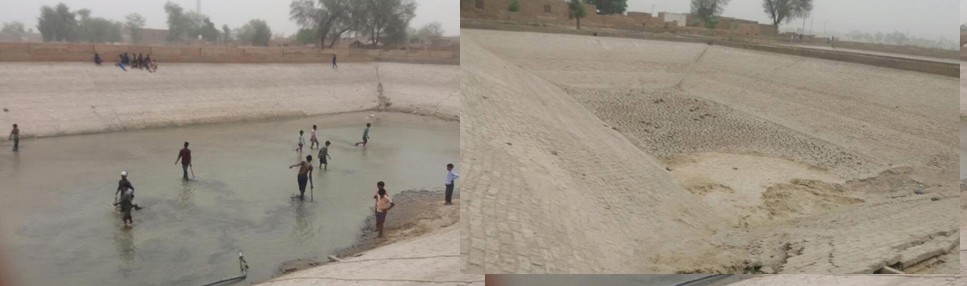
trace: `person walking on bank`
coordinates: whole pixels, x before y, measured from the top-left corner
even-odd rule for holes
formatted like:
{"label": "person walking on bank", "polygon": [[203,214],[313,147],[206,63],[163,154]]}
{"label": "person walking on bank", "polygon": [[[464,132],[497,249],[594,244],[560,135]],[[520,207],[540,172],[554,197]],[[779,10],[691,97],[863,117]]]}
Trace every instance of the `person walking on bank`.
{"label": "person walking on bank", "polygon": [[332,159],[328,152],[328,149],[331,143],[331,142],[327,140],[324,144],[325,144],[325,146],[320,148],[319,155],[318,154],[320,161],[320,168],[323,168],[324,171],[327,170],[328,164],[328,159]]}
{"label": "person walking on bank", "polygon": [[191,152],[188,148],[190,142],[184,142],[184,148],[180,150],[177,158],[175,164],[177,165],[180,159],[183,169],[183,180],[189,180],[188,175],[188,170],[191,166]]}
{"label": "person walking on bank", "polygon": [[371,125],[370,123],[367,123],[365,128],[364,131],[362,138],[363,141],[355,143],[354,146],[357,146],[361,144],[364,146],[362,147],[366,147],[369,137],[368,133],[370,129]]}
{"label": "person walking on bank", "polygon": [[307,181],[310,185],[310,189],[314,188],[310,174],[314,166],[311,165],[312,155],[307,155],[306,160],[294,165],[292,165],[288,168],[300,167],[298,172],[297,179],[299,187],[300,195],[300,201],[304,201],[304,193]]}
{"label": "person walking on bank", "polygon": [[12,140],[14,142],[13,149],[14,152],[18,152],[19,148],[19,137],[20,131],[17,124],[13,124],[13,128],[11,131],[10,135],[8,136],[8,140]]}
{"label": "person walking on bank", "polygon": [[455,172],[453,170],[454,165],[452,163],[446,165],[447,170],[447,174],[445,184],[445,205],[452,205],[452,196],[454,189],[454,181],[459,178],[459,175]]}
{"label": "person walking on bank", "polygon": [[382,180],[377,183],[378,190],[376,195],[373,196],[376,201],[375,209],[376,219],[376,225],[378,233],[378,237],[382,237],[383,235],[384,224],[388,210],[389,210],[396,205],[392,202],[385,189],[385,184]]}

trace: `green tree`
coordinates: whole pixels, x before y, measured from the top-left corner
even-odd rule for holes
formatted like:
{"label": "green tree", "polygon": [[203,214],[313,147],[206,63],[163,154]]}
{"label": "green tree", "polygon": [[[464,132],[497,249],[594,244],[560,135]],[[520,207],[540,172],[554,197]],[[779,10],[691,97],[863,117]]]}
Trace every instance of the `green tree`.
{"label": "green tree", "polygon": [[723,11],[729,0],[691,0],[691,13],[701,19],[707,28],[714,29],[717,25],[717,18]]}
{"label": "green tree", "polygon": [[596,6],[596,8],[599,14],[624,14],[627,10],[627,0],[587,0],[588,3]]}
{"label": "green tree", "polygon": [[784,22],[788,23],[795,18],[807,17],[813,7],[812,0],[763,0],[763,8],[772,21],[774,26],[778,27],[780,23]]}
{"label": "green tree", "polygon": [[439,39],[443,36],[444,32],[443,28],[441,23],[437,22],[433,22],[423,26],[419,30],[415,31],[417,39],[421,42],[428,44],[435,40]]}
{"label": "green tree", "polygon": [[232,36],[230,27],[226,24],[227,25],[223,25],[222,30],[222,38],[225,43],[229,42],[232,40]]}
{"label": "green tree", "polygon": [[568,6],[570,15],[576,19],[576,26],[580,31],[580,18],[586,17],[586,11],[581,0],[568,0]]}
{"label": "green tree", "polygon": [[125,27],[130,30],[131,37],[132,43],[141,43],[142,39],[142,35],[141,30],[144,25],[146,21],[144,17],[137,13],[133,13],[126,16],[126,20]]}
{"label": "green tree", "polygon": [[209,18],[205,18],[203,21],[204,24],[202,25],[200,33],[204,40],[211,42],[217,42],[219,38],[220,34],[219,30],[215,26],[214,22],[211,22]]}
{"label": "green tree", "polygon": [[78,36],[78,25],[75,13],[70,11],[69,7],[62,3],[54,7],[46,6],[41,6],[41,15],[38,19],[38,30],[42,35],[43,40],[46,42],[56,41],[65,42],[72,42],[77,40]]}
{"label": "green tree", "polygon": [[21,22],[13,21],[15,22],[8,22],[3,24],[2,28],[0,28],[0,35],[7,35],[14,38],[20,39],[27,33],[25,29],[24,24]]}
{"label": "green tree", "polygon": [[514,12],[518,12],[519,10],[519,4],[518,0],[510,0],[508,4],[508,11]]}
{"label": "green tree", "polygon": [[310,29],[300,29],[296,34],[296,42],[307,45],[308,44],[320,43],[320,34],[315,31],[316,30]]}
{"label": "green tree", "polygon": [[167,22],[169,27],[167,38],[168,42],[178,42],[184,40],[188,29],[189,28],[186,22],[186,17],[184,13],[184,9],[179,5],[171,2],[168,2],[163,6],[168,16]]}
{"label": "green tree", "polygon": [[243,43],[250,44],[256,46],[268,46],[272,34],[270,29],[266,22],[262,20],[255,19],[250,21],[246,24],[236,33],[239,41]]}
{"label": "green tree", "polygon": [[186,11],[179,5],[168,1],[165,5],[165,10],[168,15],[168,21],[169,29],[168,40],[172,42],[182,41],[188,39],[196,39],[200,38],[207,41],[212,42],[218,41],[220,34],[214,23],[206,16],[195,11]]}
{"label": "green tree", "polygon": [[405,42],[406,38],[406,29],[414,16],[417,5],[413,0],[364,0],[364,16],[366,20],[363,26],[367,31],[365,34],[369,34],[372,44],[377,45],[381,44],[385,46]]}

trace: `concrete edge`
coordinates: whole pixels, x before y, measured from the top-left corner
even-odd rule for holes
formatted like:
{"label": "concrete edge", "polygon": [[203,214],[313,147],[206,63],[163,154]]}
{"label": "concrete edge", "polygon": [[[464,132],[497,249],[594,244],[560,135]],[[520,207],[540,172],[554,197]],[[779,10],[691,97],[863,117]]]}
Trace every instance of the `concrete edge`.
{"label": "concrete edge", "polygon": [[714,38],[689,35],[665,34],[657,34],[633,31],[586,30],[576,30],[556,27],[501,23],[489,23],[477,21],[461,21],[461,28],[518,32],[529,32],[611,37],[693,43],[717,44],[728,47],[823,59],[911,71],[960,78],[960,64],[936,62],[924,60],[856,53],[852,52],[819,50],[813,49],[759,44],[750,42],[725,40]]}

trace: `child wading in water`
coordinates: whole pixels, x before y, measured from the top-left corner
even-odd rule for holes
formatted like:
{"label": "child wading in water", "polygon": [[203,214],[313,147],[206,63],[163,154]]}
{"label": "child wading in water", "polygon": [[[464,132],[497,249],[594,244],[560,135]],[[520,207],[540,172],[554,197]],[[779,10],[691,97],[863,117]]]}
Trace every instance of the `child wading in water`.
{"label": "child wading in water", "polygon": [[361,144],[365,147],[368,142],[369,137],[368,133],[371,125],[370,123],[367,123],[365,128],[364,131],[362,138],[363,141],[355,143],[354,146],[357,146]]}
{"label": "child wading in water", "polygon": [[320,160],[320,168],[323,168],[323,170],[327,170],[328,164],[328,159],[332,159],[328,152],[328,148],[331,143],[327,140],[325,143],[325,146],[321,148],[318,155]]}
{"label": "child wading in water", "polygon": [[310,138],[310,149],[315,149],[319,147],[319,142],[317,138],[317,132],[316,134],[317,126],[315,125],[313,125]]}
{"label": "child wading in water", "polygon": [[304,131],[302,130],[300,130],[298,140],[296,152],[297,151],[301,153],[304,145]]}

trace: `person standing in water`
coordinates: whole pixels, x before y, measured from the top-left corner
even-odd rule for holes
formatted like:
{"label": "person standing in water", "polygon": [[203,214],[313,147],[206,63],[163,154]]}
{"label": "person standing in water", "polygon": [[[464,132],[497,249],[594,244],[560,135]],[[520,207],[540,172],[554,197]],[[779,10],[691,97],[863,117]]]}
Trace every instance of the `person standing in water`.
{"label": "person standing in water", "polygon": [[385,183],[382,181],[378,181],[377,186],[378,190],[376,195],[373,197],[376,201],[375,208],[376,222],[376,226],[378,233],[378,237],[382,237],[383,233],[384,225],[387,212],[395,205],[390,198],[387,193],[385,189]]}
{"label": "person standing in water", "polygon": [[120,208],[122,212],[122,221],[123,227],[128,228],[132,227],[133,225],[132,210],[134,206],[133,201],[134,194],[132,189],[127,189],[121,192],[120,201]]}
{"label": "person standing in water", "polygon": [[301,153],[304,145],[304,131],[302,130],[300,130],[298,139],[297,148],[296,150]]}
{"label": "person standing in water", "polygon": [[[114,197],[115,205],[119,205],[123,202],[117,200],[120,193],[122,200],[124,195],[124,192],[129,191],[131,192],[129,202],[132,208],[141,210],[141,206],[134,203],[134,185],[131,185],[131,181],[128,181],[128,171],[121,171],[121,179],[118,183],[118,187],[117,191],[114,191]],[[122,211],[124,210],[122,204]]]}
{"label": "person standing in water", "polygon": [[306,160],[294,165],[292,165],[288,168],[300,167],[298,172],[297,179],[299,187],[300,195],[300,201],[304,201],[304,193],[307,181],[310,185],[310,188],[314,188],[312,181],[311,176],[309,176],[313,168],[311,164],[312,156],[308,155],[306,158]]}
{"label": "person standing in water", "polygon": [[337,58],[335,52],[332,57],[332,67],[335,71],[336,70],[338,69],[337,64]]}
{"label": "person standing in water", "polygon": [[319,147],[319,142],[317,138],[317,132],[316,134],[317,129],[317,125],[313,125],[310,137],[310,149],[314,149]]}
{"label": "person standing in water", "polygon": [[367,145],[369,137],[368,133],[370,129],[371,125],[370,123],[367,123],[365,128],[364,131],[362,138],[363,141],[355,143],[354,146],[357,146],[361,144],[365,147]]}
{"label": "person standing in water", "polygon": [[446,165],[447,170],[447,174],[445,184],[445,205],[452,205],[452,196],[454,189],[454,181],[459,178],[459,175],[455,172],[453,170],[454,165],[452,163]]}
{"label": "person standing in water", "polygon": [[320,168],[323,168],[323,170],[327,170],[328,164],[328,159],[331,159],[331,156],[329,156],[328,149],[331,143],[328,139],[325,143],[325,146],[320,148],[319,154],[320,164]]}
{"label": "person standing in water", "polygon": [[179,160],[181,161],[183,169],[183,180],[189,180],[188,175],[188,169],[191,165],[191,152],[188,148],[190,142],[184,142],[184,148],[180,150],[177,158],[175,164],[177,165]]}
{"label": "person standing in water", "polygon": [[13,124],[13,128],[10,133],[8,137],[8,140],[12,140],[14,142],[13,149],[14,152],[18,152],[19,148],[20,131],[17,124]]}

